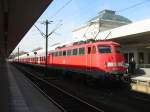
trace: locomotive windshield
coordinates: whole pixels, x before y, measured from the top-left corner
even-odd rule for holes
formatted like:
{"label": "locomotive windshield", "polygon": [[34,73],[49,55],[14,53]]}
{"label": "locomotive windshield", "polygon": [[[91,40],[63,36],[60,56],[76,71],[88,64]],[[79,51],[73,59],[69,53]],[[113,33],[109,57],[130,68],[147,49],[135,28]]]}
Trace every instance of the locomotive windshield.
{"label": "locomotive windshield", "polygon": [[116,46],[116,53],[122,53],[122,50],[120,46]]}
{"label": "locomotive windshield", "polygon": [[98,47],[98,51],[101,53],[111,53],[112,51],[111,47],[109,46],[103,45],[99,45]]}

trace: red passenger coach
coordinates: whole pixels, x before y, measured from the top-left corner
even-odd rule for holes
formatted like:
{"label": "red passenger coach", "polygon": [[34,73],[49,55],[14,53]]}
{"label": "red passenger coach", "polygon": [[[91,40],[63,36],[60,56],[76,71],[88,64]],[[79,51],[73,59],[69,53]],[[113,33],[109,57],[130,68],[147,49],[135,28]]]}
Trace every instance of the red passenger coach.
{"label": "red passenger coach", "polygon": [[126,69],[124,66],[124,57],[122,53],[121,54],[121,49],[119,44],[111,41],[100,41],[98,42],[94,42],[79,44],[68,46],[57,47],[55,50],[56,51],[50,51],[48,59],[49,60],[48,63],[49,64],[52,66],[65,69],[65,70],[74,71],[85,73],[88,75],[90,75],[96,78],[107,78],[105,77],[112,78],[122,78],[126,70]]}

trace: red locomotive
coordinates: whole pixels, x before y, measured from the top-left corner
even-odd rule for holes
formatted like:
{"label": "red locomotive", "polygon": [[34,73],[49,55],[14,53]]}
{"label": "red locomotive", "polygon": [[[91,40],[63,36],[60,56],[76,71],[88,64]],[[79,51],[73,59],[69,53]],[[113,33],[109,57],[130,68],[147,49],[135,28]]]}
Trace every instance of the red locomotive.
{"label": "red locomotive", "polygon": [[[71,45],[66,45],[59,47],[58,46],[55,48],[53,47],[50,51],[49,49],[48,58],[48,65],[51,67],[55,67],[63,69],[69,71],[74,71],[84,73],[88,75],[90,75],[96,78],[107,78],[105,77],[112,79],[120,79],[124,77],[124,72],[125,74],[126,69],[124,65],[124,57],[121,51],[120,45],[117,43],[110,41],[99,41],[97,42],[93,42]],[[19,57],[19,61],[24,63],[41,64],[45,64],[45,60],[44,51],[37,51],[36,57],[33,53],[33,52],[28,55],[29,56],[25,55]]]}

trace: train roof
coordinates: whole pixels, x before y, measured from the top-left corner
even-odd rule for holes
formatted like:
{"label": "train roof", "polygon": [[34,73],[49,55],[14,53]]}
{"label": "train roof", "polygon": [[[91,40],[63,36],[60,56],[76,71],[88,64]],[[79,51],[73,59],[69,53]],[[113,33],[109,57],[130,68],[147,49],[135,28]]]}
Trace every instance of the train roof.
{"label": "train roof", "polygon": [[[118,43],[111,41],[101,41],[89,42],[87,43],[83,42],[79,41],[81,42],[76,42],[72,43],[68,42],[60,44],[55,45],[48,48],[48,55],[51,51],[52,52],[56,50],[61,50],[69,48],[74,48],[86,46],[91,45],[101,45],[99,44],[103,45],[107,45],[105,44],[109,45],[113,45],[112,44],[116,45],[120,45]],[[34,51],[27,53],[30,55],[28,57],[27,54],[26,54],[19,56],[20,59],[21,58],[25,58],[30,57],[28,58],[34,57],[35,57],[35,56],[34,52],[37,52],[36,57],[40,57],[45,56],[45,49],[41,49],[41,50],[36,51],[32,52]],[[16,57],[14,58],[17,59],[18,57]]]}
{"label": "train roof", "polygon": [[83,41],[84,42],[79,43],[81,42],[76,42],[68,45],[58,46],[56,49],[56,50],[60,50],[68,48],[73,48],[85,46],[92,45],[113,45],[111,44],[116,45],[121,45],[117,43],[112,41],[100,41],[90,42],[86,43]]}
{"label": "train roof", "polygon": [[[36,57],[46,56],[45,55],[45,49],[40,49],[42,50],[34,51],[30,52],[26,54],[20,55],[22,56],[19,56],[19,58],[28,58],[26,57],[32,58],[30,57],[35,57],[35,56],[34,52],[37,52]],[[69,45],[70,42],[66,42],[66,43],[59,44],[61,43],[51,46],[52,47],[48,47],[48,53],[51,51],[53,51],[59,46]],[[18,57],[16,57],[14,58],[17,59],[18,59]],[[29,56],[26,55],[28,54]]]}

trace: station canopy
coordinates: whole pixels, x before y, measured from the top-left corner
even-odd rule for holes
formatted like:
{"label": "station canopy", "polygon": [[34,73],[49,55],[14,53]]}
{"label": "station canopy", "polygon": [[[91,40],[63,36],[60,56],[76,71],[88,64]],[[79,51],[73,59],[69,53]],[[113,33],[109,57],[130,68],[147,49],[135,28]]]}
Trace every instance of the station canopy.
{"label": "station canopy", "polygon": [[9,55],[14,49],[19,42],[32,26],[45,10],[48,6],[53,0],[0,0],[0,57],[5,56],[3,57],[8,57]]}
{"label": "station canopy", "polygon": [[126,44],[129,48],[129,46],[139,48],[150,48],[150,19],[147,19],[145,20],[134,22],[130,24],[126,25],[116,28],[112,29],[99,33],[99,36],[98,34],[97,39],[104,40],[104,39],[111,40],[118,42],[123,45],[126,46]]}

